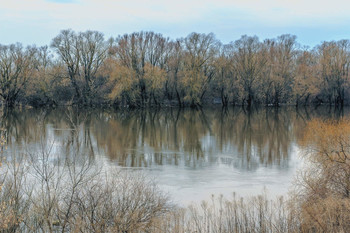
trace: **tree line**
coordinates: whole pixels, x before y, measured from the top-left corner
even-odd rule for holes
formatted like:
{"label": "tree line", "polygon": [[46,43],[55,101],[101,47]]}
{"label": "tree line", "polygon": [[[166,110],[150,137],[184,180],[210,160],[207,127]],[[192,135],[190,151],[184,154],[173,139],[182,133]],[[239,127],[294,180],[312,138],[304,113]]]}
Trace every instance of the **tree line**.
{"label": "tree line", "polygon": [[29,46],[25,48],[19,43],[8,45],[0,45],[0,94],[3,105],[11,107],[18,103],[35,106],[50,105],[75,105],[86,106],[109,105],[135,107],[174,105],[195,107],[213,103],[220,103],[224,106],[231,105],[255,105],[278,106],[282,104],[296,105],[325,104],[341,106],[349,103],[350,92],[349,88],[350,40],[324,42],[311,49],[297,43],[296,36],[287,34],[261,41],[255,36],[244,36],[227,44],[222,43],[212,34],[191,33],[187,37],[174,40],[154,32],[138,32],[122,35],[106,40],[103,34],[97,31],[76,32],[72,30],[62,30],[52,41],[50,46]]}

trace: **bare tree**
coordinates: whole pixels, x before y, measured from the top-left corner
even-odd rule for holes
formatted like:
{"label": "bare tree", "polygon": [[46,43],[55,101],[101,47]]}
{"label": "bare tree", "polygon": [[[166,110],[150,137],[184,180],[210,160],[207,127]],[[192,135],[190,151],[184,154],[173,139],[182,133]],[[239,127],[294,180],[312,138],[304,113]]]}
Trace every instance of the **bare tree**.
{"label": "bare tree", "polygon": [[305,105],[307,105],[312,97],[315,97],[320,92],[321,80],[317,78],[317,69],[316,58],[315,54],[311,51],[304,50],[299,52],[296,61],[296,68],[293,86],[292,86],[294,98],[296,106],[302,103]]}
{"label": "bare tree", "polygon": [[327,100],[329,104],[334,103],[334,104],[344,106],[345,90],[349,82],[349,76],[350,58],[349,54],[350,42],[347,40],[342,40],[337,42],[334,41],[330,42],[324,42],[322,45],[318,46],[319,61],[319,71],[321,75],[323,82],[323,91],[326,96]]}
{"label": "bare tree", "polygon": [[189,103],[191,106],[195,106],[200,105],[203,98],[205,94],[208,90],[215,73],[215,68],[214,63],[216,55],[217,57],[219,46],[219,42],[215,38],[214,33],[206,34],[192,33],[183,40],[184,54],[184,64],[182,77],[181,81],[185,89],[185,101]]}
{"label": "bare tree", "polygon": [[[132,76],[125,78],[129,79],[124,81],[123,76],[116,80],[117,84],[116,88],[126,89],[124,90],[132,89],[131,93],[135,93],[133,96],[141,106],[145,106],[151,99],[156,105],[159,98],[159,92],[162,92],[164,87],[166,76],[166,66],[169,56],[170,51],[169,42],[169,38],[165,38],[161,34],[157,34],[153,32],[139,32],[137,33],[127,34],[120,36],[116,39],[116,45],[114,49],[115,55],[121,66],[120,69]],[[124,92],[124,96],[129,99],[133,99],[128,94],[128,92]],[[131,87],[130,86],[128,80],[132,80]]]}
{"label": "bare tree", "polygon": [[31,77],[34,70],[36,64],[35,57],[36,49],[33,47],[27,47],[25,50],[21,44],[17,43],[18,44],[4,45],[0,45],[0,95],[5,103],[5,105],[9,107],[13,107],[20,93],[24,89],[26,84]]}
{"label": "bare tree", "polygon": [[278,106],[282,100],[283,101],[290,99],[288,95],[291,95],[291,89],[296,70],[295,68],[296,54],[297,56],[296,45],[296,36],[286,34],[280,36],[275,40],[269,42],[268,52],[271,53],[268,62],[271,63],[272,71],[270,74],[271,86],[273,90],[273,105]]}
{"label": "bare tree", "polygon": [[233,61],[232,62],[233,56],[232,45],[223,45],[220,50],[220,55],[216,58],[215,63],[216,68],[215,83],[220,94],[221,100],[223,106],[227,106],[231,100],[235,103],[239,95],[237,72],[234,70]]}
{"label": "bare tree", "polygon": [[234,54],[234,66],[240,81],[240,86],[244,94],[243,101],[244,102],[246,101],[247,105],[251,106],[257,94],[259,86],[259,80],[263,72],[263,69],[267,61],[267,59],[262,52],[262,46],[257,37],[242,36],[242,38],[231,44],[235,47]]}
{"label": "bare tree", "polygon": [[76,101],[81,104],[85,104],[89,105],[92,104],[94,93],[97,87],[95,82],[97,73],[102,65],[107,56],[107,52],[109,48],[109,44],[104,39],[102,33],[95,31],[89,31],[77,33],[71,30],[64,30],[52,40],[51,46],[57,53],[62,61],[63,61],[67,69],[67,75],[71,82],[71,83],[75,90]]}
{"label": "bare tree", "polygon": [[173,95],[175,95],[179,106],[183,106],[184,102],[183,104],[184,89],[180,82],[181,78],[181,71],[183,67],[183,58],[184,54],[183,49],[183,44],[182,40],[179,39],[175,41],[170,43],[169,46],[171,47],[169,59],[166,65],[167,65],[168,74],[168,78],[166,82],[166,92],[168,96],[171,99]]}

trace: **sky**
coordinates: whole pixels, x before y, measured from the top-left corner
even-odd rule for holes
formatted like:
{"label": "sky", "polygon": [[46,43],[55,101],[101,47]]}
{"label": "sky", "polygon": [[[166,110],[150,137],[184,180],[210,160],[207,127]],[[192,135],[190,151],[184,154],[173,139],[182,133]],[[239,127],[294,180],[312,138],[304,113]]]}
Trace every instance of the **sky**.
{"label": "sky", "polygon": [[0,44],[8,44],[18,42],[28,45],[49,45],[52,39],[63,29],[72,29],[76,31],[96,30],[104,33],[106,39],[127,33],[138,31],[153,31],[174,39],[187,36],[191,32],[208,33],[212,31],[221,42],[226,43],[237,40],[243,35],[256,35],[262,40],[268,38],[274,38],[282,34],[291,34],[296,35],[300,44],[312,47],[324,41],[344,39],[350,39],[350,1],[335,0],[203,0],[71,0],[0,0]]}

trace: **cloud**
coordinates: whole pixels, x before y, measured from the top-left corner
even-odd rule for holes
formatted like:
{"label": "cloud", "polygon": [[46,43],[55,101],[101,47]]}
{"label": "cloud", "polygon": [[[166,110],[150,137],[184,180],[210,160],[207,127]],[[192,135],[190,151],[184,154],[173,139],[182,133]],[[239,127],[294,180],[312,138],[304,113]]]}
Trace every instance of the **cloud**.
{"label": "cloud", "polygon": [[161,32],[174,37],[179,37],[193,31],[207,32],[212,31],[222,38],[228,38],[238,34],[252,33],[263,34],[274,34],[291,29],[300,33],[304,30],[322,30],[322,28],[339,28],[347,26],[350,21],[350,17],[347,12],[350,7],[350,1],[332,0],[333,1],[317,0],[220,0],[179,0],[173,1],[157,0],[31,0],[6,0],[0,7],[0,35],[7,34],[0,39],[10,38],[7,29],[12,28],[11,32],[15,38],[22,32],[31,30],[39,32],[21,38],[35,41],[35,36],[41,40],[49,40],[49,36],[55,35],[62,29],[71,28],[75,30],[85,30],[89,29],[102,31],[109,36],[141,30],[152,30]]}

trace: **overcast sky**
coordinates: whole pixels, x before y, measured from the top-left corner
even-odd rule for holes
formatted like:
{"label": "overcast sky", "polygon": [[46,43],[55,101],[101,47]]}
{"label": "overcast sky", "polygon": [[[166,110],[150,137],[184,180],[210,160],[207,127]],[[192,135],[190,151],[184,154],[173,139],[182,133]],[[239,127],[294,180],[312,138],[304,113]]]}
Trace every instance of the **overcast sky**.
{"label": "overcast sky", "polygon": [[288,33],[296,35],[300,43],[304,45],[313,46],[323,41],[343,39],[350,39],[350,1],[331,0],[174,0],[170,1],[166,0],[0,0],[0,44],[6,44],[20,42],[26,45],[31,44],[44,45],[50,43],[52,38],[58,34],[60,30],[70,28],[77,31],[96,30],[103,32],[106,38],[136,31],[151,30],[173,38],[184,37],[191,32],[215,33],[218,39],[225,43],[239,39],[241,35],[256,35],[262,40],[266,38],[273,38],[279,35]]}

